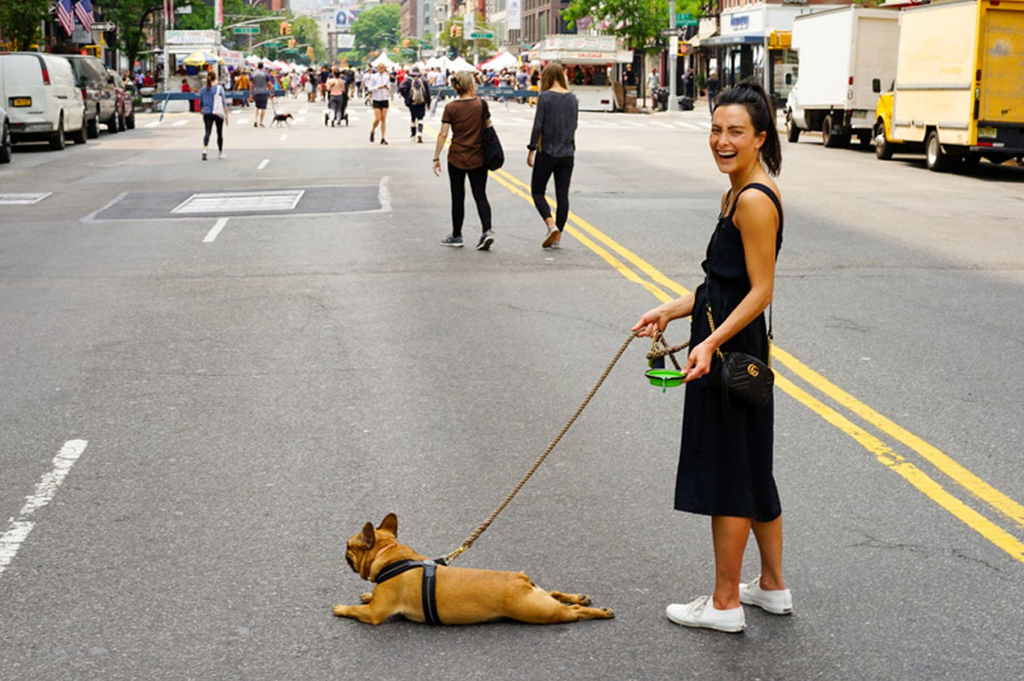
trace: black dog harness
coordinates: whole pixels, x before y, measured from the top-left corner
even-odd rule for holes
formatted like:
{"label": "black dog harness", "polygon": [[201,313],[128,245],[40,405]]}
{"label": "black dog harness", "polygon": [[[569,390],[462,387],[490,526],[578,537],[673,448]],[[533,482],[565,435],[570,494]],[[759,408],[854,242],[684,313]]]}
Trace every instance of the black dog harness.
{"label": "black dog harness", "polygon": [[437,611],[436,590],[436,569],[438,565],[445,565],[444,559],[434,560],[415,561],[406,559],[385,566],[378,574],[375,584],[380,584],[403,573],[413,569],[423,568],[422,587],[422,604],[426,623],[436,625],[442,624]]}

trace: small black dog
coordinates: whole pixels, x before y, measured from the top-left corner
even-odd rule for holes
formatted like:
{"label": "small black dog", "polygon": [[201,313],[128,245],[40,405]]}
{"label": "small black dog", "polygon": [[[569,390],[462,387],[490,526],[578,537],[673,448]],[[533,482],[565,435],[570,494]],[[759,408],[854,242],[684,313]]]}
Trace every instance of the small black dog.
{"label": "small black dog", "polygon": [[288,113],[281,114],[275,114],[271,125],[277,124],[279,128],[282,123],[290,125],[289,119],[293,118],[292,114]]}

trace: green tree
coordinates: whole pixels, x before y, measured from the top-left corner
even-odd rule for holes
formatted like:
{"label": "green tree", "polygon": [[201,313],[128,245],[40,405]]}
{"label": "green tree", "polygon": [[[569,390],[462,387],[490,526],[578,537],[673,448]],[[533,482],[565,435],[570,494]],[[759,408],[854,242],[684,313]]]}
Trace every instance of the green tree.
{"label": "green tree", "polygon": [[[326,61],[328,57],[326,48],[321,40],[320,31],[315,20],[308,16],[302,16],[292,20],[292,37],[296,39],[298,45],[306,44],[313,48],[314,53],[313,60],[317,62],[322,62]],[[305,48],[302,48],[302,53],[305,54]]]}
{"label": "green tree", "polygon": [[[451,17],[446,24],[441,35],[439,36],[440,44],[450,49],[454,48],[455,52],[460,55],[471,55],[474,48],[474,41],[469,39],[461,29],[464,27],[464,17]],[[476,45],[478,53],[482,59],[486,56],[496,52],[496,46],[492,40],[477,40]],[[477,13],[475,25],[480,29],[484,29],[486,25],[483,13]],[[459,28],[459,37],[454,36],[452,30],[455,25]]]}
{"label": "green tree", "polygon": [[[623,39],[630,48],[653,52],[662,49],[656,43],[661,31],[669,26],[668,0],[572,0],[567,9],[562,12],[562,16],[571,28],[576,26],[577,22],[586,17],[590,17],[599,22],[606,19],[610,27],[607,32]],[[701,0],[676,0],[676,13],[689,13],[696,17],[700,14]]]}
{"label": "green tree", "polygon": [[10,42],[15,50],[28,50],[39,40],[39,29],[42,22],[48,19],[51,2],[47,0],[1,0],[0,5],[0,28],[5,39]]}
{"label": "green tree", "polygon": [[117,28],[117,38],[119,47],[130,65],[134,64],[135,60],[147,45],[147,37],[144,30],[150,22],[155,13],[162,12],[163,6],[161,0],[102,0],[103,15],[106,20],[112,22]]}
{"label": "green tree", "polygon": [[401,10],[399,4],[387,4],[370,8],[360,13],[352,25],[350,29],[355,41],[355,48],[363,53],[376,50],[384,50],[397,44],[399,40],[400,16]]}

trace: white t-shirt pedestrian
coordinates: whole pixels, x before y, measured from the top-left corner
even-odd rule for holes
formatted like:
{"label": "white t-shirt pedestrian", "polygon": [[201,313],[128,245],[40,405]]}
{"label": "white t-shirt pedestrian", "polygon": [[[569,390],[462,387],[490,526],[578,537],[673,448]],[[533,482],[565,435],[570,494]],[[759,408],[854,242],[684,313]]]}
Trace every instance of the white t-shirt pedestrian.
{"label": "white t-shirt pedestrian", "polygon": [[[390,75],[386,73],[375,72],[367,77],[364,82],[365,87],[371,92],[373,101],[387,101],[390,97],[390,85],[391,87]],[[382,89],[381,86],[388,86]]]}

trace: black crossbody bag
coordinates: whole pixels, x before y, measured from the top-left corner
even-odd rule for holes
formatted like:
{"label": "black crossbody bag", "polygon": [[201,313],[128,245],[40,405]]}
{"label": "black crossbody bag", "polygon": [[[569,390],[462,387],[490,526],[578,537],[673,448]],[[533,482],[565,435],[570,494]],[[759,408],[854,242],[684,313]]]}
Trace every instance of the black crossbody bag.
{"label": "black crossbody bag", "polygon": [[[771,305],[769,305],[769,326],[767,335],[768,347],[768,363],[766,364],[756,357],[747,353],[735,351],[723,353],[720,348],[715,351],[719,361],[717,372],[713,366],[711,372],[711,385],[722,388],[727,393],[757,406],[766,406],[772,397],[774,382],[774,373],[771,367],[771,353],[773,339]],[[716,330],[711,309],[710,300],[708,300],[706,312],[712,334]],[[710,294],[705,283],[706,296]]]}

